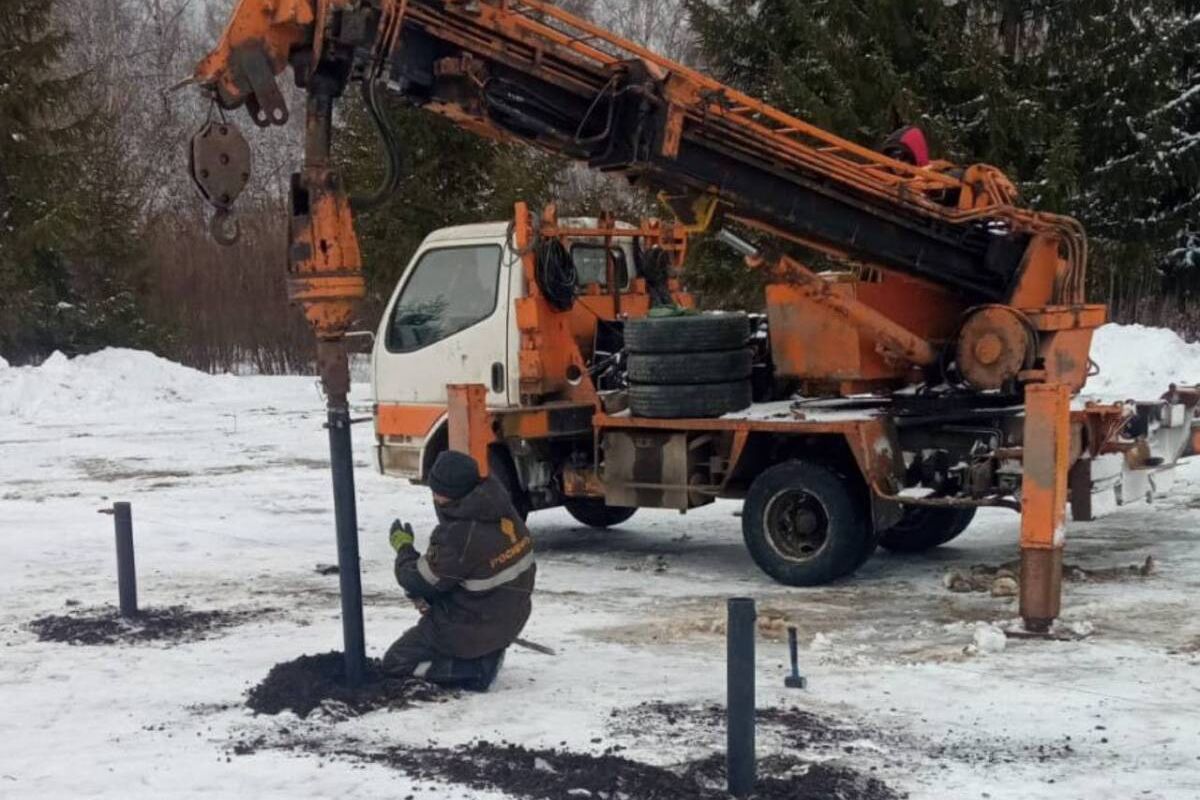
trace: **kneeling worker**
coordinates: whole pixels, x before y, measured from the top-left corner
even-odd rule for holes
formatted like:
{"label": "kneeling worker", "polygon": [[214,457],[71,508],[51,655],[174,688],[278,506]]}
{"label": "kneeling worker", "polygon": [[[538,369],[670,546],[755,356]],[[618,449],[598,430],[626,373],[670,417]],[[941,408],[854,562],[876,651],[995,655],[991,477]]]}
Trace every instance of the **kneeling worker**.
{"label": "kneeling worker", "polygon": [[422,677],[433,682],[482,692],[490,688],[502,664],[504,652],[518,638],[530,615],[536,572],[532,536],[513,507],[508,491],[495,478],[481,479],[475,460],[463,453],[448,451],[439,456],[428,478],[439,521],[424,556],[415,551],[412,526],[395,521],[389,539],[397,553],[395,572],[398,582],[422,614],[420,622],[391,646],[384,659],[384,668],[390,675]]}

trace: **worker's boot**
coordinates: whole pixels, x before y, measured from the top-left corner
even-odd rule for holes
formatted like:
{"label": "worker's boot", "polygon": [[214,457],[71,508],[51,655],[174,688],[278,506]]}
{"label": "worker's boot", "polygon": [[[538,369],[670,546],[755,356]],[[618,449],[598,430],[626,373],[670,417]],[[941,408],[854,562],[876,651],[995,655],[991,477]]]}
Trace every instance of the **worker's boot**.
{"label": "worker's boot", "polygon": [[503,651],[475,660],[479,671],[478,676],[475,680],[463,687],[470,691],[481,692],[488,692],[494,683],[503,665],[506,651]]}
{"label": "worker's boot", "polygon": [[504,661],[504,651],[476,659],[438,658],[430,663],[427,669],[418,669],[416,676],[441,686],[449,688],[458,688],[475,692],[488,692],[496,678]]}

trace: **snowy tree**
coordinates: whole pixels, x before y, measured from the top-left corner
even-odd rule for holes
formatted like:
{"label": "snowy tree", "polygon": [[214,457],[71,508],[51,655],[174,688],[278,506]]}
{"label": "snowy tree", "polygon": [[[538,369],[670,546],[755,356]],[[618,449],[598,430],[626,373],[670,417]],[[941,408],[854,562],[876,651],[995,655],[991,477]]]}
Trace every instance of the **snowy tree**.
{"label": "snowy tree", "polygon": [[1196,0],[810,0],[687,0],[706,64],[720,76],[820,126],[872,147],[900,124],[920,124],[932,135],[938,153],[958,161],[995,163],[1016,180],[1033,207],[1076,215],[1086,224],[1093,238],[1092,296],[1112,302],[1126,320],[1139,312],[1148,296],[1187,289],[1200,218],[1200,5]]}
{"label": "snowy tree", "polygon": [[61,62],[69,40],[65,30],[52,24],[56,6],[44,0],[0,0],[0,256],[10,259],[7,269],[11,271],[18,252],[53,241],[63,215],[68,211],[63,191],[72,171],[62,157],[78,141],[83,127],[73,115],[74,103],[78,97],[76,76],[64,74]]}
{"label": "snowy tree", "polygon": [[16,361],[45,349],[53,335],[50,326],[56,314],[68,307],[72,295],[69,271],[62,251],[78,221],[78,209],[70,190],[80,162],[80,145],[88,120],[78,118],[78,76],[67,73],[61,61],[69,41],[66,31],[55,24],[55,3],[44,0],[0,0],[0,352]]}
{"label": "snowy tree", "polygon": [[[1144,286],[1141,270],[1154,267],[1173,273],[1194,262],[1190,252],[1200,211],[1200,3],[1175,0],[1111,0],[1101,3],[1080,1],[1055,8],[1046,52],[1056,54],[1057,73],[1050,82],[1057,103],[1071,111],[1077,129],[1081,172],[1079,192],[1068,209],[1082,218],[1101,247],[1102,267],[1113,271],[1109,283]],[[1114,301],[1137,304],[1141,291],[1116,293]],[[1186,290],[1188,281],[1168,281],[1169,290]],[[1139,261],[1122,262],[1122,251]]]}
{"label": "snowy tree", "polygon": [[128,124],[122,116],[134,109],[140,93],[137,83],[123,80],[115,65],[125,50],[117,43],[129,23],[115,0],[35,2],[0,0],[0,173],[0,213],[5,219],[5,234],[0,249],[0,280],[4,285],[0,309],[0,349],[16,360],[39,359],[55,349],[80,353],[112,344],[141,345],[154,335],[143,321],[144,265],[139,246],[139,225],[156,177],[140,170],[153,147],[139,147],[138,124]]}

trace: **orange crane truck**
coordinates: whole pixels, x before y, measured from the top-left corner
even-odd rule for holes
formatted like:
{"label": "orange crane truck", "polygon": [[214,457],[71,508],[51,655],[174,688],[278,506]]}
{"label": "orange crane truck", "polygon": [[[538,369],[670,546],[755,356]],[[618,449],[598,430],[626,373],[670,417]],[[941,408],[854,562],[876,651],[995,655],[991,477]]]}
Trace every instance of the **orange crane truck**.
{"label": "orange crane truck", "polygon": [[[245,107],[259,127],[285,124],[290,113],[275,79],[289,66],[306,98],[306,158],[293,183],[288,272],[291,298],[302,306],[319,339],[320,367],[329,401],[343,579],[357,582],[357,547],[349,460],[346,337],[364,288],[352,216],[388,195],[392,178],[371,197],[351,198],[331,162],[334,105],[355,85],[377,121],[393,168],[401,154],[378,106],[385,93],[487,138],[528,143],[656,191],[676,219],[625,226],[605,217],[580,224],[519,206],[507,225],[438,233],[417,255],[381,325],[375,355],[379,457],[383,470],[418,479],[439,448],[459,448],[499,475],[526,510],[564,505],[582,521],[600,526],[621,522],[637,508],[691,509],[721,498],[742,498],[745,544],[764,571],[788,585],[815,585],[853,573],[880,543],[899,549],[931,548],[959,534],[980,506],[1008,507],[1020,512],[1020,613],[1029,632],[1045,633],[1059,614],[1067,502],[1089,517],[1092,460],[1119,453],[1131,473],[1152,473],[1197,450],[1196,388],[1173,387],[1163,400],[1136,406],[1084,404],[1075,399],[1089,376],[1092,333],[1106,321],[1106,307],[1085,302],[1088,239],[1078,221],[1022,207],[1013,183],[993,167],[929,161],[918,131],[904,131],[879,153],[829,133],[540,0],[241,0],[218,47],[196,68],[195,81],[222,111]],[[714,230],[766,278],[766,315],[679,313],[694,304],[681,275],[689,235]],[[203,128],[192,145],[192,176],[217,211],[213,229],[221,240],[232,237],[231,206],[249,177],[248,148],[223,115]],[[507,332],[497,358],[479,358],[466,344],[476,323],[502,313]],[[431,395],[412,390],[426,375],[420,365],[455,359],[473,366]],[[795,254],[819,254],[819,272]]]}

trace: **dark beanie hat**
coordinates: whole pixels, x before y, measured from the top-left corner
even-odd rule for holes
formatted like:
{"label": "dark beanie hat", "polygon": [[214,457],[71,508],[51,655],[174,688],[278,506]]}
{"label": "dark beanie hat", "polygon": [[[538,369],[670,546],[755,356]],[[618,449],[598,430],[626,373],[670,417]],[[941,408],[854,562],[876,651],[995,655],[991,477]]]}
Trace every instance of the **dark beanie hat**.
{"label": "dark beanie hat", "polygon": [[445,451],[438,456],[428,478],[428,485],[435,494],[454,500],[460,499],[471,493],[482,481],[476,461],[468,455],[455,451]]}

